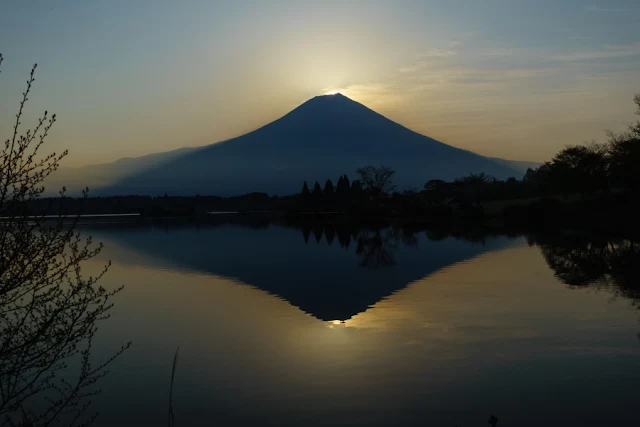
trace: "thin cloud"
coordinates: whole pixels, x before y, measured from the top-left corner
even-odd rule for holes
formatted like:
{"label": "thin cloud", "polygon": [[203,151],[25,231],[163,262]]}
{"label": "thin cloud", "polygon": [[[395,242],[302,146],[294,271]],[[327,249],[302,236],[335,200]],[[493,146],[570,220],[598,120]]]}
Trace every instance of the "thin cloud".
{"label": "thin cloud", "polygon": [[586,10],[590,12],[599,13],[613,13],[630,12],[634,11],[634,9],[626,8],[615,8],[601,7],[594,5],[589,5],[591,6],[586,6]]}
{"label": "thin cloud", "polygon": [[433,48],[417,55],[417,59],[426,58],[445,58],[455,56],[456,52],[450,49],[443,49]]}
{"label": "thin cloud", "polygon": [[[418,54],[414,56],[416,62],[408,66],[399,69],[398,72],[405,74],[415,73],[425,69],[436,61],[441,61],[456,56],[457,54],[453,49],[447,49],[431,48],[424,52]],[[456,42],[455,46],[459,46],[461,43]],[[450,47],[452,47],[450,42]]]}
{"label": "thin cloud", "polygon": [[513,56],[515,52],[516,51],[512,48],[497,48],[493,49],[489,49],[485,54],[486,56],[495,57],[506,57]]}
{"label": "thin cloud", "polygon": [[401,68],[398,71],[401,73],[414,73],[427,67],[428,63],[425,61],[419,61],[414,64],[413,65]]}
{"label": "thin cloud", "polygon": [[638,42],[633,44],[625,46],[607,46],[602,50],[578,52],[565,54],[551,55],[548,59],[555,61],[583,61],[627,57],[640,56],[640,42]]}

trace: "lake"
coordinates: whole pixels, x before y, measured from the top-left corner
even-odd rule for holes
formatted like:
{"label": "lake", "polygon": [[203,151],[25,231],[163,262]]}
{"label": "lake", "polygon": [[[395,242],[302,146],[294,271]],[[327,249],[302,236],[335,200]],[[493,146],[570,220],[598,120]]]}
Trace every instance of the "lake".
{"label": "lake", "polygon": [[345,226],[287,226],[265,222],[211,224],[151,223],[91,224],[80,228],[105,244],[105,251],[87,267],[97,270],[107,258],[114,262],[102,285],[126,287],[116,298],[111,319],[101,324],[94,355],[103,358],[130,339],[134,345],[111,366],[111,373],[101,381],[102,394],[93,402],[102,413],[96,425],[163,425],[167,421],[169,388],[174,351],[180,346],[172,401],[177,426],[486,426],[489,415],[496,414],[503,426],[580,425],[634,425],[637,421],[640,374],[640,282],[640,245],[623,239],[612,240],[560,235],[512,236],[406,230],[393,227],[355,229]]}

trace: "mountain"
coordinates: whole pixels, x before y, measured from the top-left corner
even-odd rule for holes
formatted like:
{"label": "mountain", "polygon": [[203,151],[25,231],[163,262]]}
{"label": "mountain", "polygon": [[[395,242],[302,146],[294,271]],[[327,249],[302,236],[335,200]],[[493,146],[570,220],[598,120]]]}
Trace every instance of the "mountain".
{"label": "mountain", "polygon": [[233,195],[251,192],[266,192],[272,194],[291,194],[299,191],[303,182],[335,180],[342,174],[348,174],[353,179],[357,167],[383,164],[397,170],[396,181],[400,189],[421,188],[427,180],[436,178],[447,180],[482,172],[503,179],[512,176],[521,177],[524,171],[506,162],[484,157],[469,151],[450,146],[405,128],[364,106],[340,94],[315,97],[279,119],[243,136],[180,153],[167,160],[118,177],[100,191],[101,195],[123,194],[180,195],[206,194]]}

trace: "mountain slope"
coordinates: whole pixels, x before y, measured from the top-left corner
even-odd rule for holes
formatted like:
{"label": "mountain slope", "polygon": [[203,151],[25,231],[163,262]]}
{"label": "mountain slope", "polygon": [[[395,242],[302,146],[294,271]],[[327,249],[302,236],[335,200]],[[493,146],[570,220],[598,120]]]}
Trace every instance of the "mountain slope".
{"label": "mountain slope", "polygon": [[198,149],[122,179],[103,190],[102,194],[163,194],[167,192],[172,195],[208,194],[231,195],[256,191],[274,194],[287,194],[299,191],[303,182],[334,180],[344,173],[354,177],[356,168],[370,164],[376,165],[383,164],[397,170],[396,181],[400,188],[421,188],[427,180],[434,178],[449,180],[469,174],[483,172],[498,178],[523,175],[517,169],[471,152],[450,146],[407,129],[343,95],[338,94],[315,97],[276,121],[245,135]]}

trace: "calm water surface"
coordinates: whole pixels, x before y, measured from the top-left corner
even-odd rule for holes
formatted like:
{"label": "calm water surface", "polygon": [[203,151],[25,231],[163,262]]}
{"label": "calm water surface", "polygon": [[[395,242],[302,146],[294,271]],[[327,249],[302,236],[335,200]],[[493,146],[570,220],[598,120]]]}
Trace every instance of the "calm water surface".
{"label": "calm water surface", "polygon": [[236,425],[241,426],[486,426],[489,414],[496,413],[504,426],[579,425],[636,425],[640,376],[640,313],[634,305],[640,298],[637,281],[640,247],[626,241],[559,244],[553,238],[487,237],[473,241],[434,233],[411,233],[392,229],[368,230],[304,229],[274,225],[250,227],[236,225],[202,226],[111,224],[83,228],[107,246],[100,260],[92,261],[94,269],[107,258],[114,264],[103,284],[127,286],[117,299],[112,318],[101,327],[96,354],[114,349],[130,339],[134,346],[113,365],[111,374],[101,382],[103,393],[95,403],[101,411],[98,426],[166,424],[169,381],[174,350],[180,346],[174,394],[176,426]]}

